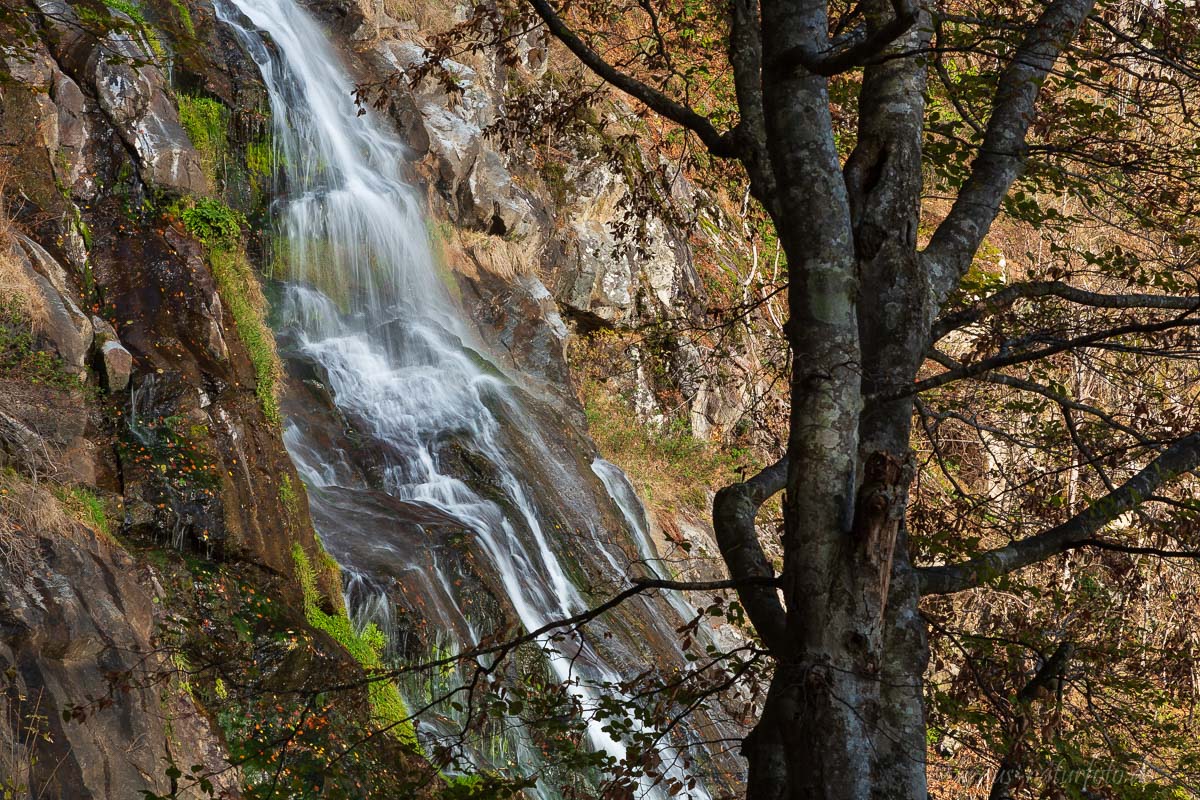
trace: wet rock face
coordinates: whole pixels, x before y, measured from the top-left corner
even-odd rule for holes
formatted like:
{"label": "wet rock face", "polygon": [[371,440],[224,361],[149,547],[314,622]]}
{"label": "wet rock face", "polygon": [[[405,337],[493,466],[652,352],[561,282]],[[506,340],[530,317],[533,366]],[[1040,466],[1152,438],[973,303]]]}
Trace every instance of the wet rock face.
{"label": "wet rock face", "polygon": [[[351,608],[389,620],[390,646],[396,655],[420,660],[428,655],[427,649],[451,639],[464,642],[472,639],[472,627],[502,628],[518,619],[495,576],[475,568],[480,555],[473,536],[461,522],[427,504],[397,499],[383,491],[384,476],[389,463],[386,445],[361,431],[371,429],[363,421],[347,417],[335,404],[318,366],[296,349],[284,349],[289,378],[284,407],[290,424],[302,428],[306,437],[331,456],[328,466],[335,474],[336,486],[312,487],[310,500],[314,521],[322,532],[323,545],[343,567]],[[454,450],[452,443],[446,442],[447,454]]]}
{"label": "wet rock face", "polygon": [[[130,20],[118,11],[111,12],[124,20],[128,28],[98,38],[82,25],[70,5],[54,0],[42,0],[39,4],[49,29],[47,38],[51,56],[77,89],[83,85],[89,89],[108,123],[135,156],[140,175],[145,182],[171,192],[204,193],[209,187],[197,153],[182,127],[164,75],[155,64],[157,57],[147,40],[135,30]],[[55,79],[54,86],[61,90],[60,131],[66,132],[68,142],[86,131],[80,124],[78,97],[68,84]]]}
{"label": "wet rock face", "polygon": [[[0,724],[0,748],[12,756],[9,776],[29,787],[30,796],[103,800],[138,797],[143,790],[169,792],[164,759],[168,747],[182,759],[219,769],[220,760],[205,761],[212,752],[215,734],[193,703],[176,687],[172,699],[164,701],[161,673],[168,669],[167,655],[156,652],[154,607],[147,577],[120,547],[113,546],[85,527],[76,525],[65,529],[29,531],[29,559],[20,565],[0,558],[0,663],[8,665],[8,691],[0,695],[1,719],[25,719],[39,734],[31,738]],[[79,707],[83,721],[64,721],[61,710]],[[234,774],[217,776],[219,787],[234,789]]]}
{"label": "wet rock face", "polygon": [[[513,367],[540,384],[549,394],[562,400],[560,405],[576,424],[584,427],[586,423],[579,414],[570,391],[570,378],[564,357],[565,347],[569,333],[548,290],[534,274],[523,274],[503,278],[490,270],[481,267],[462,279],[463,287],[462,299],[472,320],[494,332],[493,342],[497,350],[508,355]],[[478,259],[484,256],[471,254]]]}
{"label": "wet rock face", "polygon": [[[203,194],[209,187],[197,153],[182,127],[174,103],[167,97],[164,78],[157,68],[152,66],[137,68],[98,59],[92,64],[92,76],[101,108],[112,121],[125,143],[135,151],[143,180],[158,187],[182,193]],[[130,38],[112,40],[112,47],[136,51]]]}
{"label": "wet rock face", "polygon": [[[152,573],[105,533],[77,522],[67,512],[72,490],[110,498],[121,489],[110,427],[93,394],[31,383],[19,375],[0,375],[0,463],[9,470],[0,479],[0,666],[5,687],[0,702],[0,774],[28,788],[29,796],[105,800],[138,796],[144,790],[162,793],[170,790],[164,757],[168,752],[218,771],[224,764],[221,742],[189,695],[169,673],[175,668],[158,637],[164,603]],[[217,787],[236,790],[235,771],[216,777]],[[63,710],[72,710],[71,720],[63,719]]]}

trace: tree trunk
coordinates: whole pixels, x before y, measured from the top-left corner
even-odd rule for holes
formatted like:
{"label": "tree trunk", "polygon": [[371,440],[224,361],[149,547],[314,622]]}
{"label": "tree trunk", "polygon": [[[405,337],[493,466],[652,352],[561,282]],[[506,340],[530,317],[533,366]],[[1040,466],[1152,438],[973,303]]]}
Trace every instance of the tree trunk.
{"label": "tree trunk", "polygon": [[[921,362],[933,314],[916,257],[924,65],[912,58],[885,61],[864,75],[859,141],[843,176],[831,135],[825,79],[804,72],[769,82],[764,93],[765,119],[772,147],[771,166],[777,189],[771,208],[789,262],[790,340],[793,362],[789,471],[785,499],[783,595],[786,606],[786,647],[773,648],[777,666],[761,720],[743,746],[750,768],[749,800],[925,800],[924,729],[921,683],[925,662],[925,632],[917,607],[918,595],[902,529],[910,471],[907,446],[913,406],[907,400],[874,405],[867,393],[912,378]],[[763,63],[769,66],[780,52],[799,47],[820,50],[824,35],[823,4],[765,4]],[[929,30],[922,25],[894,46],[921,46]],[[886,20],[891,4],[869,4],[879,20]]]}

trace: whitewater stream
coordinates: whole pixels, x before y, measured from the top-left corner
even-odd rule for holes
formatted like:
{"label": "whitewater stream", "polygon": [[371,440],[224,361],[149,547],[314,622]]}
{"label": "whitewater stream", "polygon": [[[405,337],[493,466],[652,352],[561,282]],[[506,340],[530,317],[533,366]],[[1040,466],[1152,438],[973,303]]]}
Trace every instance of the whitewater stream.
{"label": "whitewater stream", "polygon": [[[290,404],[284,440],[308,489],[312,516],[325,545],[347,574],[347,603],[357,623],[376,622],[390,635],[389,657],[411,657],[414,639],[422,640],[426,656],[474,645],[505,612],[529,631],[583,610],[595,599],[579,587],[600,584],[619,589],[630,577],[665,574],[647,532],[644,514],[625,476],[611,464],[574,457],[512,378],[496,367],[446,285],[434,259],[420,200],[402,177],[404,145],[373,112],[360,116],[352,98],[353,82],[318,22],[292,0],[234,0],[217,8],[259,65],[271,99],[276,160],[285,167],[273,213],[276,229],[275,260],[288,279],[273,309],[282,348],[292,370],[308,370],[337,408],[305,416]],[[606,685],[642,671],[658,649],[675,646],[672,631],[693,610],[678,596],[638,600],[627,614],[641,629],[600,636],[593,629],[544,643],[550,676],[567,685],[587,715]],[[468,752],[478,767],[501,766],[529,772],[541,766],[527,731],[514,719],[509,744]],[[626,745],[590,721],[586,732],[590,746],[621,759]],[[677,752],[664,743],[659,752],[667,775],[686,783],[691,776]],[[438,736],[454,726],[433,721],[420,726],[422,736]],[[667,794],[646,779],[639,796],[656,799]],[[489,592],[511,606],[501,613],[479,598]],[[421,701],[419,688],[401,683],[410,705]],[[710,797],[698,782],[689,796],[701,800]],[[536,791],[545,800],[555,797],[543,780]]]}

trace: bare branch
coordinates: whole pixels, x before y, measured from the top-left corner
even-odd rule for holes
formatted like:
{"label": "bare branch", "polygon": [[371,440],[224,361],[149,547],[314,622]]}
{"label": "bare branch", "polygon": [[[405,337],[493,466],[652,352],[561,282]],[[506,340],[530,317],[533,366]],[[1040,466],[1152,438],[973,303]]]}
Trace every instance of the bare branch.
{"label": "bare branch", "polygon": [[773,592],[778,580],[772,576],[758,576],[749,578],[706,581],[684,581],[660,579],[638,579],[628,587],[601,604],[571,616],[554,620],[536,629],[494,644],[487,644],[434,660],[390,669],[373,670],[364,679],[332,687],[325,687],[322,691],[346,690],[368,683],[394,679],[403,674],[454,665],[464,661],[494,655],[497,662],[522,645],[536,642],[560,629],[576,629],[638,595],[651,590],[714,591],[729,589],[741,589],[749,586],[772,587],[768,590]]}
{"label": "bare branch", "polygon": [[920,381],[897,392],[885,393],[884,397],[895,395],[900,396],[927,391],[961,379],[977,377],[1004,367],[1041,360],[1058,353],[1082,347],[1094,346],[1108,339],[1134,334],[1158,333],[1174,328],[1200,326],[1200,319],[1182,316],[1151,323],[1135,323],[1092,333],[1070,339],[1061,340],[1038,349],[998,355],[958,367]]}
{"label": "bare branch", "polygon": [[1073,39],[1092,10],[1095,0],[1053,0],[1029,30],[1000,77],[983,143],[968,178],[948,215],[938,227],[922,255],[930,272],[937,302],[943,302],[961,279],[999,210],[1002,201],[1023,167],[1027,151],[1026,136],[1035,116],[1035,107],[1042,85],[1064,47]]}
{"label": "bare branch", "polygon": [[1149,555],[1164,558],[1177,558],[1200,559],[1200,550],[1172,550],[1155,547],[1126,545],[1095,538],[1090,538],[1077,543],[1075,547],[1089,547],[1097,549],[1135,555]]}
{"label": "bare branch", "polygon": [[1132,293],[1128,294],[1106,294],[1083,290],[1060,281],[1015,283],[976,303],[966,309],[943,316],[934,323],[931,333],[931,341],[936,342],[951,332],[978,321],[982,318],[1006,309],[1021,299],[1048,297],[1057,297],[1076,304],[1099,308],[1120,309],[1162,309],[1195,310],[1200,308],[1200,297]]}
{"label": "bare branch", "polygon": [[1200,463],[1200,433],[1193,433],[1175,442],[1125,484],[1096,501],[1083,511],[1056,527],[957,564],[922,568],[918,570],[922,594],[949,594],[980,586],[984,583],[1088,542],[1107,524],[1146,500],[1162,485],[1196,468]]}
{"label": "bare branch", "polygon": [[737,157],[739,154],[732,131],[718,132],[707,117],[672,99],[660,91],[615,68],[579,38],[562,20],[547,0],[527,0],[552,34],[570,50],[586,66],[600,78],[643,103],[657,113],[696,133],[711,153],[719,157]]}
{"label": "bare branch", "polygon": [[[1116,417],[1100,408],[1077,401],[1038,383],[1013,376],[999,373],[993,373],[976,377],[977,380],[998,385],[1007,386],[1041,396],[1058,404],[1063,407],[1093,416],[1115,429],[1132,437],[1140,444],[1147,446],[1154,445],[1154,441],[1136,429],[1119,421]],[[957,364],[953,360],[947,359],[948,363]]]}
{"label": "bare branch", "polygon": [[1062,414],[1071,439],[1082,459],[1079,465],[1090,465],[1095,471],[1109,492],[1115,491],[1116,487],[1104,469],[1100,459],[1095,456],[1091,449],[1083,439],[1069,407],[1059,403],[1059,407]]}

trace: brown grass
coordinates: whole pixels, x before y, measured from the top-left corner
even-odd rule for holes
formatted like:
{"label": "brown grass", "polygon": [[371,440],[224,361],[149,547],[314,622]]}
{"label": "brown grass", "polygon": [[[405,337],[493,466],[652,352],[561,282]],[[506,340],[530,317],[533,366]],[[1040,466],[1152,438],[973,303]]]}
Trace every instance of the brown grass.
{"label": "brown grass", "polygon": [[[569,357],[579,399],[587,416],[589,433],[603,456],[624,470],[651,514],[666,528],[675,515],[686,512],[704,517],[709,511],[711,493],[735,481],[743,470],[755,471],[760,462],[747,450],[723,446],[691,436],[685,411],[668,412],[659,424],[639,418],[632,398],[637,380],[627,352],[638,343],[635,337],[612,333],[578,338],[571,343]],[[629,365],[625,371],[613,370],[619,364]]]}
{"label": "brown grass", "polygon": [[2,194],[0,194],[0,306],[16,312],[29,320],[34,329],[40,329],[47,321],[47,310],[41,290],[31,275],[17,244],[11,221],[8,217]]}
{"label": "brown grass", "polygon": [[75,524],[48,486],[22,477],[11,471],[0,471],[0,564],[16,574],[22,574],[37,563],[36,534],[69,535]]}
{"label": "brown grass", "polygon": [[456,24],[456,4],[451,0],[375,0],[368,4],[376,14],[381,10],[388,16],[399,21],[412,21],[417,24],[419,32],[425,36],[435,35],[447,30]]}
{"label": "brown grass", "polygon": [[473,262],[486,271],[505,279],[511,279],[519,275],[526,275],[534,272],[534,252],[527,242],[510,241],[502,238],[468,230],[459,230],[457,233],[460,246]]}

